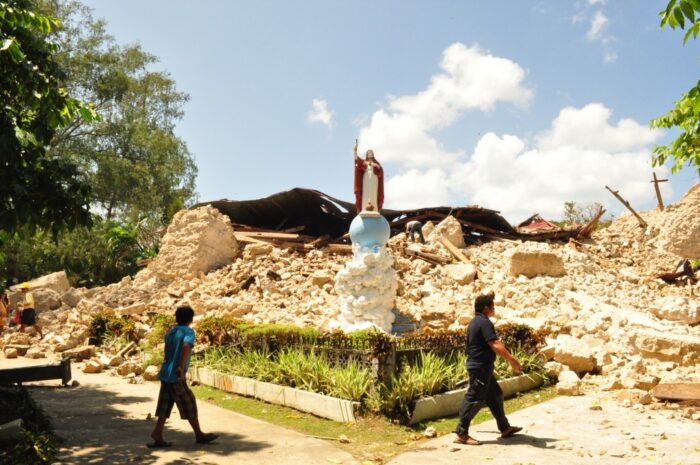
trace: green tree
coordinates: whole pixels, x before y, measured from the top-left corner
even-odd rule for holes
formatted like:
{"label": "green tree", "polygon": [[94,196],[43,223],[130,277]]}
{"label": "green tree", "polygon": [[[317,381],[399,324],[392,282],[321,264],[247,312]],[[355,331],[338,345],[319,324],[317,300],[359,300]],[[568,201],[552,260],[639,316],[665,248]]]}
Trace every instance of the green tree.
{"label": "green tree", "polygon": [[563,220],[564,225],[572,225],[574,224],[583,225],[589,222],[596,214],[598,210],[602,205],[596,202],[587,204],[580,204],[574,201],[564,201]]}
{"label": "green tree", "polygon": [[[669,128],[676,127],[680,129],[681,133],[670,145],[657,145],[654,149],[653,162],[654,166],[659,166],[665,163],[670,157],[676,161],[672,167],[672,172],[677,172],[682,169],[684,165],[693,166],[700,175],[700,80],[695,86],[685,93],[681,97],[675,104],[674,108],[664,115],[651,121],[651,126],[657,128]],[[679,28],[686,31],[683,41],[684,45],[691,37],[696,38],[700,32],[700,0],[671,0],[660,14],[661,18],[661,28],[669,26],[673,29]]]}
{"label": "green tree", "polygon": [[62,86],[63,72],[55,58],[57,47],[46,38],[59,27],[60,23],[54,18],[37,13],[30,0],[14,0],[8,3],[0,2],[0,231],[13,232],[27,228],[43,227],[56,233],[64,227],[74,227],[79,224],[89,224],[89,188],[74,163],[46,148],[57,132],[71,121],[92,121],[95,117],[95,112],[70,96]]}
{"label": "green tree", "polygon": [[183,115],[182,108],[189,97],[176,89],[175,83],[166,72],[151,70],[158,58],[141,50],[139,45],[120,46],[106,33],[104,21],[93,19],[90,10],[78,1],[43,1],[44,8],[62,20],[65,27],[56,38],[61,47],[57,59],[66,71],[66,85],[70,92],[84,100],[94,102],[94,107],[102,115],[101,122],[76,119],[56,133],[51,143],[52,148],[66,159],[78,163],[92,188],[91,203],[109,219],[118,219],[134,225],[145,217],[160,223],[167,223],[175,212],[195,200],[196,165],[186,145],[174,132],[175,124]]}
{"label": "green tree", "polygon": [[14,279],[24,281],[62,269],[67,272],[72,282],[82,286],[95,286],[117,281],[126,275],[134,274],[138,269],[138,260],[151,256],[154,252],[150,244],[141,241],[141,224],[134,227],[95,216],[94,224],[90,227],[79,226],[69,231],[62,231],[57,238],[39,229],[31,236],[19,234],[6,234],[0,238],[3,242],[3,247],[0,253],[0,280],[7,281]]}

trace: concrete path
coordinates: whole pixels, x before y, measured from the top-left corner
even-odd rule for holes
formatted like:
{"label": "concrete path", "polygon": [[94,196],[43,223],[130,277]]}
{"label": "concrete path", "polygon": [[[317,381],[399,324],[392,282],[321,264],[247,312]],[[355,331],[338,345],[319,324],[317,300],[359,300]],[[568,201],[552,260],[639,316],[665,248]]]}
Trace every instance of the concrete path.
{"label": "concrete path", "polygon": [[[196,444],[188,422],[179,418],[176,407],[166,425],[165,438],[173,443],[171,448],[153,450],[145,447],[156,420],[146,418],[154,412],[159,388],[158,383],[128,384],[124,379],[104,374],[84,375],[73,365],[73,377],[80,382],[80,386],[72,388],[57,387],[61,382],[44,382],[30,389],[32,396],[52,418],[54,429],[65,441],[60,464],[84,464],[89,463],[154,465],[167,464],[198,464],[202,465],[247,464],[354,464],[358,463],[350,454],[335,447],[332,443],[307,436],[217,407],[204,401],[198,400],[199,416],[203,429],[221,435],[215,442],[205,445]],[[0,368],[48,362],[45,360],[31,361],[27,359],[9,360],[0,359]]]}
{"label": "concrete path", "polygon": [[[358,464],[357,460],[331,443],[319,440],[198,401],[201,422],[205,430],[221,434],[214,444],[200,446],[196,444],[187,422],[179,419],[176,408],[166,426],[166,439],[174,443],[171,449],[152,450],[145,447],[155,420],[146,417],[154,411],[158,390],[156,382],[130,386],[121,378],[102,374],[84,375],[74,365],[74,377],[82,384],[75,388],[61,388],[56,381],[30,388],[33,396],[51,416],[56,432],[66,440],[60,464],[102,463],[152,465],[159,464],[311,464]],[[474,426],[471,434],[485,443],[481,446],[464,446],[451,443],[455,435],[448,435],[432,440],[418,442],[416,448],[395,458],[390,465],[457,464],[516,465],[604,464],[635,465],[646,463],[700,465],[700,422],[679,418],[681,412],[643,407],[626,408],[608,398],[610,392],[579,397],[560,397],[509,415],[510,423],[524,427],[523,434],[501,441],[493,421]],[[0,368],[47,362],[22,358],[18,360],[0,359]]]}
{"label": "concrete path", "polygon": [[523,434],[501,440],[494,420],[471,427],[470,434],[484,443],[480,446],[465,446],[453,443],[452,434],[422,443],[420,447],[399,456],[389,463],[393,465],[455,464],[518,465],[604,464],[621,465],[651,463],[682,465],[700,464],[700,422],[668,417],[679,415],[666,410],[624,408],[617,402],[598,395],[589,395],[582,397],[560,397],[509,415],[510,424],[524,427]]}

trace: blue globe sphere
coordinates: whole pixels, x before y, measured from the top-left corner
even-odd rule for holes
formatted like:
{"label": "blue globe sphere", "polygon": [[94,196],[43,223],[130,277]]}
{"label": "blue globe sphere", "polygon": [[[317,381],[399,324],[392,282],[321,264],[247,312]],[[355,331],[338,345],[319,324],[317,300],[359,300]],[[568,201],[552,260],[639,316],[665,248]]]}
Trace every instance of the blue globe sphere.
{"label": "blue globe sphere", "polygon": [[388,242],[390,235],[390,227],[388,221],[382,216],[362,216],[358,215],[352,220],[349,230],[350,238],[353,244],[358,244],[365,247],[384,246]]}

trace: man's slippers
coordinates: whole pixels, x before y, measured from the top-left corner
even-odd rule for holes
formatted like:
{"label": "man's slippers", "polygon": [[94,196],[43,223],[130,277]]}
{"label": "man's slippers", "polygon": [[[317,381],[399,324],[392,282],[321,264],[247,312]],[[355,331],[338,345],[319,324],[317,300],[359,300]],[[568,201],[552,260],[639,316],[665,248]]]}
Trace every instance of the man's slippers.
{"label": "man's slippers", "polygon": [[475,439],[470,436],[467,436],[457,435],[453,442],[454,443],[466,445],[472,445],[474,446],[481,445],[483,444],[479,441]]}
{"label": "man's slippers", "polygon": [[218,435],[213,433],[207,433],[197,438],[196,442],[200,444],[206,444],[211,442],[218,438]]}
{"label": "man's slippers", "polygon": [[501,433],[501,437],[503,438],[507,438],[511,437],[522,430],[524,428],[515,426],[510,426],[509,428]]}
{"label": "man's slippers", "polygon": [[172,446],[172,443],[167,441],[161,440],[155,440],[152,442],[147,444],[147,447],[152,449],[157,448],[164,448]]}

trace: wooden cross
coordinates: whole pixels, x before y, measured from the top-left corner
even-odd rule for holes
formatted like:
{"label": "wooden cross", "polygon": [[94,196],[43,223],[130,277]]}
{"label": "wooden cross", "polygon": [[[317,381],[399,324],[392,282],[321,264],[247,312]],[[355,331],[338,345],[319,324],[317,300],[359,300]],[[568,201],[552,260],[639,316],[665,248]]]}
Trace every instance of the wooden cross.
{"label": "wooden cross", "polygon": [[657,198],[657,209],[660,211],[664,211],[664,207],[659,187],[659,183],[662,182],[668,182],[668,179],[657,179],[655,172],[653,172],[653,180],[650,182],[654,184],[654,185]]}

